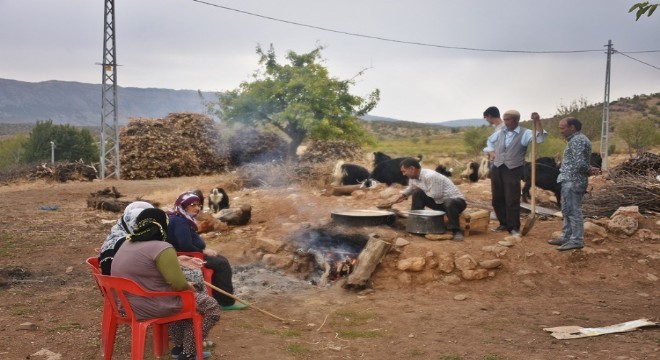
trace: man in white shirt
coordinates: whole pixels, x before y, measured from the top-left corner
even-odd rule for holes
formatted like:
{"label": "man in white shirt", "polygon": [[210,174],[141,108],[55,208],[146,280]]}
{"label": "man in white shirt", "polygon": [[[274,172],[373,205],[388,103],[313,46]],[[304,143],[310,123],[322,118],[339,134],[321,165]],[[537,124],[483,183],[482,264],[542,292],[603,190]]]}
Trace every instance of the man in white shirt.
{"label": "man in white shirt", "polygon": [[428,207],[434,210],[445,211],[448,220],[447,229],[452,231],[454,240],[459,241],[463,241],[463,236],[460,230],[459,219],[460,214],[465,210],[467,205],[464,196],[449,178],[433,170],[427,169],[422,169],[418,160],[413,158],[406,158],[401,163],[400,168],[403,175],[409,178],[409,185],[395,201],[397,203],[403,201],[412,195],[412,201],[411,210],[421,210]]}

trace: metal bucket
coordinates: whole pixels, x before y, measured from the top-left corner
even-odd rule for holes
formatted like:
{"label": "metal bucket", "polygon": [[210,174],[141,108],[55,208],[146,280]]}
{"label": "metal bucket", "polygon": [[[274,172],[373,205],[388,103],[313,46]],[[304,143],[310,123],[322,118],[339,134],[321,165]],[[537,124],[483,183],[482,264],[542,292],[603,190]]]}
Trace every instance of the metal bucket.
{"label": "metal bucket", "polygon": [[406,226],[406,231],[417,234],[442,234],[447,231],[444,222],[444,216],[445,212],[433,210],[412,210],[408,212],[408,218]]}

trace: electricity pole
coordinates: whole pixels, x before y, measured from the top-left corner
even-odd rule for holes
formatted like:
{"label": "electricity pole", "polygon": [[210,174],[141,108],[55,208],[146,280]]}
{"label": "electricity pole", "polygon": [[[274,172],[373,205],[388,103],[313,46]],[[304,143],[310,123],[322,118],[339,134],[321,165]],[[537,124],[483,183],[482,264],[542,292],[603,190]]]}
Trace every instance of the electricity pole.
{"label": "electricity pole", "polygon": [[602,170],[608,170],[608,155],[609,147],[608,143],[609,123],[609,112],[610,90],[610,81],[611,59],[611,55],[613,52],[611,40],[608,40],[607,51],[606,73],[604,98],[603,105],[603,112],[600,147],[600,153],[603,158]]}
{"label": "electricity pole", "polygon": [[104,41],[102,71],[102,97],[101,140],[100,163],[100,178],[104,180],[106,176],[113,176],[119,179],[120,175],[119,141],[117,103],[117,78],[116,45],[114,24],[115,22],[115,11],[114,0],[105,0],[104,21]]}

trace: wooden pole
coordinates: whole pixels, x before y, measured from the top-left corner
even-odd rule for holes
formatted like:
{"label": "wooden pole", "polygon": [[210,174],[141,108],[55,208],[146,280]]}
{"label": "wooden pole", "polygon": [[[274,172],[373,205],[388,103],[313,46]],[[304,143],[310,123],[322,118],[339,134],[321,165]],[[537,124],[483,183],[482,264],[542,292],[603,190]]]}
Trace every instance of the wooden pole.
{"label": "wooden pole", "polygon": [[279,317],[271,313],[257,307],[237,297],[232,294],[225,291],[205,281],[205,285],[208,286],[214,290],[234,299],[235,300],[240,302],[246,305],[250,308],[252,308],[256,310],[274,318],[281,321],[296,321],[294,320],[287,320]]}

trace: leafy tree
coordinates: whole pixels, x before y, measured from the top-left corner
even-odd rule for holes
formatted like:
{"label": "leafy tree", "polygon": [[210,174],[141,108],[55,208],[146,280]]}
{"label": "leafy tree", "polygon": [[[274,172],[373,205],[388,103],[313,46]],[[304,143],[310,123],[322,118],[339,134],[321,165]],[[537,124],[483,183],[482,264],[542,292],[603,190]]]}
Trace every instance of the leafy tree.
{"label": "leafy tree", "polygon": [[632,157],[632,151],[633,149],[639,154],[643,153],[648,147],[654,144],[657,131],[653,122],[653,121],[647,118],[642,118],[626,122],[618,126],[617,135],[627,143],[629,149],[629,153]]}
{"label": "leafy tree", "polygon": [[288,157],[293,158],[299,145],[308,137],[315,140],[339,139],[362,143],[374,141],[358,121],[357,116],[364,115],[375,107],[379,100],[380,93],[377,88],[365,98],[349,94],[349,87],[354,84],[354,79],[342,80],[330,77],[327,68],[320,64],[322,47],[318,47],[309,53],[301,54],[289,51],[286,57],[288,64],[279,64],[276,57],[272,44],[268,51],[264,51],[259,45],[255,51],[260,57],[259,64],[261,69],[255,72],[253,81],[243,83],[236,89],[219,96],[219,108],[215,112],[220,119],[232,123],[241,123],[251,126],[258,125],[276,127],[290,138]]}
{"label": "leafy tree", "polygon": [[487,138],[491,133],[491,129],[487,127],[484,126],[480,127],[475,127],[467,129],[464,134],[463,140],[465,145],[469,152],[473,153],[475,156],[475,158],[479,158],[483,153],[483,149],[486,145]]}
{"label": "leafy tree", "polygon": [[582,133],[592,140],[600,138],[602,127],[602,111],[595,107],[590,105],[587,99],[583,98],[580,98],[572,101],[569,105],[564,105],[562,104],[558,106],[554,121],[548,122],[544,127],[548,132],[554,136],[559,136],[558,129],[558,124],[560,120],[566,117],[574,117],[580,120],[582,124]]}
{"label": "leafy tree", "polygon": [[29,137],[25,143],[25,161],[29,163],[39,161],[48,161],[51,157],[51,140],[55,145],[55,159],[58,161],[73,161],[81,159],[87,162],[96,161],[99,155],[99,151],[94,139],[89,130],[85,129],[79,130],[69,125],[53,125],[51,120],[43,122],[39,121],[31,132]]}
{"label": "leafy tree", "polygon": [[660,3],[655,3],[653,4],[647,1],[643,2],[636,3],[627,11],[630,13],[635,11],[636,13],[636,21],[638,21],[645,13],[649,17],[651,16],[660,4]]}
{"label": "leafy tree", "polygon": [[23,147],[26,141],[26,137],[23,134],[19,134],[11,138],[0,142],[0,169],[4,169],[12,165],[16,165],[20,163],[23,159],[24,149]]}

